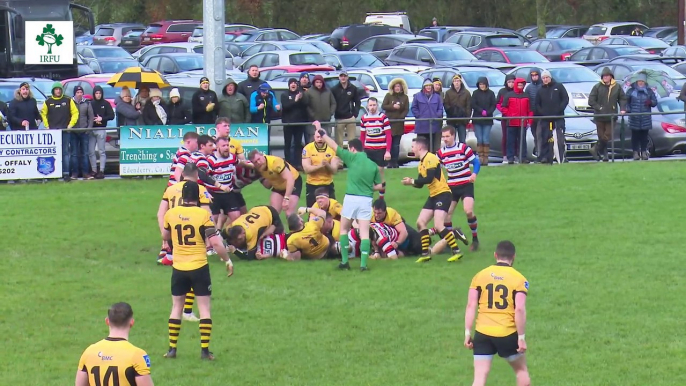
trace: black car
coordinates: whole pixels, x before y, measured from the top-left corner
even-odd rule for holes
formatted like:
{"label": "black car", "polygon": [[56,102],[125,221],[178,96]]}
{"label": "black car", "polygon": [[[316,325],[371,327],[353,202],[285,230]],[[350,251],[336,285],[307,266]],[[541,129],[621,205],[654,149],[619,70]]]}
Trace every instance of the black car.
{"label": "black car", "polygon": [[429,66],[452,66],[463,63],[477,61],[476,57],[462,47],[447,43],[408,43],[397,47],[391,53],[385,61],[389,65],[406,65]]}
{"label": "black car", "polygon": [[416,43],[433,42],[433,39],[426,37],[407,34],[392,34],[390,35],[380,35],[371,37],[364,40],[350,50],[353,51],[365,52],[370,53],[383,60],[389,56],[393,49],[405,43]]}
{"label": "black car", "polygon": [[153,55],[149,57],[142,63],[144,67],[160,72],[162,74],[175,74],[180,72],[196,70],[202,70],[204,67],[204,58],[202,54],[188,53],[171,53],[167,54],[163,54]]}
{"label": "black car", "polygon": [[595,46],[593,44],[583,39],[573,38],[547,38],[545,39],[539,39],[533,42],[529,47],[530,48],[537,51],[547,58],[550,62],[562,61],[566,60],[574,53],[583,48]]}
{"label": "black car", "polygon": [[520,35],[513,33],[504,33],[481,31],[469,30],[463,32],[455,33],[444,42],[457,44],[463,47],[468,51],[473,52],[479,49],[491,47],[497,48],[518,47],[526,47],[531,43],[527,39]]}
{"label": "black car", "polygon": [[341,52],[323,54],[327,64],[330,65],[338,70],[357,68],[369,68],[382,67],[386,65],[385,63],[375,56],[369,53],[350,51],[339,51]]}
{"label": "black car", "polygon": [[663,39],[671,34],[676,32],[678,28],[674,26],[664,26],[660,27],[653,27],[645,30],[643,36],[646,37],[651,37],[659,39]]}
{"label": "black car", "polygon": [[599,43],[599,46],[608,45],[625,45],[643,48],[651,54],[660,54],[665,49],[669,47],[669,45],[660,39],[642,36],[612,36]]}
{"label": "black car", "polygon": [[351,24],[353,25],[342,26],[335,29],[331,34],[329,43],[336,49],[340,51],[349,50],[365,39],[373,36],[382,35],[389,35],[394,34],[393,28],[387,25],[371,24]]}
{"label": "black car", "polygon": [[637,47],[622,45],[611,46],[607,45],[599,45],[597,46],[583,48],[571,55],[568,60],[575,63],[586,66],[594,66],[606,62],[611,59],[618,56],[636,54],[648,54],[647,50]]}
{"label": "black car", "polygon": [[119,46],[128,52],[133,53],[137,51],[141,48],[141,36],[143,31],[136,30],[132,30],[122,37],[121,42]]}

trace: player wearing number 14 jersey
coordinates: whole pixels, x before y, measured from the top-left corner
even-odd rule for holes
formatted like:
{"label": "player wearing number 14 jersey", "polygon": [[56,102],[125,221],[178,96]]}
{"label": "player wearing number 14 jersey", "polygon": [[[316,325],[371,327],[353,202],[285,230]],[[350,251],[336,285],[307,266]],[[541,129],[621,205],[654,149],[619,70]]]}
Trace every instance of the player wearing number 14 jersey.
{"label": "player wearing number 14 jersey", "polygon": [[[526,311],[525,307],[529,288],[529,284],[525,277],[512,267],[515,259],[515,246],[509,241],[503,241],[498,244],[495,253],[496,264],[484,269],[475,275],[471,283],[468,295],[468,302],[465,313],[465,346],[474,352],[474,385],[485,385],[494,355],[496,354],[508,361],[515,372],[518,386],[530,386],[530,379],[524,354],[527,348],[525,339]],[[475,333],[472,339],[471,330],[476,315]]]}

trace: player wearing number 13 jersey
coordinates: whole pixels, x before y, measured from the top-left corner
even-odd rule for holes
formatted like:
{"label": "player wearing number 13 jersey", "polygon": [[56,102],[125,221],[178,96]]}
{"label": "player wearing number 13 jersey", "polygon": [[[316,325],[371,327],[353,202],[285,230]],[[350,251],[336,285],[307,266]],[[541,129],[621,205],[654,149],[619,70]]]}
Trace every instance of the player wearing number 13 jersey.
{"label": "player wearing number 13 jersey", "polygon": [[255,253],[257,248],[258,242],[266,237],[275,233],[283,233],[283,227],[278,213],[272,206],[258,206],[250,209],[246,214],[239,217],[229,226],[223,229],[222,234],[228,244],[236,248],[236,255],[244,259],[255,259]]}
{"label": "player wearing number 13 jersey", "polygon": [[[500,241],[495,252],[496,264],[481,271],[474,276],[470,286],[465,316],[465,346],[474,351],[474,385],[484,385],[491,366],[492,358],[496,354],[508,361],[515,372],[518,386],[529,386],[530,380],[524,354],[526,350],[525,332],[526,320],[526,303],[529,285],[525,277],[512,267],[515,259],[515,246],[509,241]],[[472,339],[471,330],[476,315],[475,333]]]}
{"label": "player wearing number 13 jersey", "polygon": [[106,322],[109,327],[109,333],[108,337],[88,347],[83,353],[79,362],[75,382],[76,386],[106,385],[127,386],[154,386],[150,373],[150,359],[146,352],[130,343],[128,339],[130,331],[134,324],[132,307],[126,303],[116,303],[109,308]]}

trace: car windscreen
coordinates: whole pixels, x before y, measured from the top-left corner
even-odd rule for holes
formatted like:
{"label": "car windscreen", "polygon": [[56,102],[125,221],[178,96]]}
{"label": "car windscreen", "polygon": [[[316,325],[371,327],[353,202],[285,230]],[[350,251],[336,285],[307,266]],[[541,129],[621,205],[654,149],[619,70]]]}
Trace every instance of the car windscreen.
{"label": "car windscreen", "polygon": [[289,65],[326,65],[326,61],[322,55],[318,53],[300,53],[298,54],[293,54],[289,55]]}
{"label": "car windscreen", "polygon": [[645,48],[666,48],[670,46],[663,41],[659,39],[648,37],[643,37],[636,39],[631,39],[631,41],[634,45]]}
{"label": "car windscreen", "polygon": [[554,80],[562,84],[567,83],[592,82],[597,82],[601,79],[598,74],[588,68],[584,67],[580,68],[568,67],[562,67],[558,68],[550,68],[549,70]]}
{"label": "car windscreen", "polygon": [[345,55],[338,56],[344,67],[379,67],[384,65],[377,57],[371,54],[361,54],[357,55],[353,54],[345,54]]}
{"label": "car windscreen", "polygon": [[121,72],[131,67],[139,67],[139,63],[135,60],[121,60],[111,61],[99,61],[100,68],[102,73],[116,73]]}
{"label": "car windscreen", "polygon": [[408,89],[422,89],[423,78],[417,74],[411,73],[395,73],[393,74],[385,74],[375,75],[374,77],[382,90],[388,90],[388,86],[390,82],[394,79],[398,78],[402,78],[407,84]]}
{"label": "car windscreen", "polygon": [[486,70],[482,71],[475,71],[461,72],[464,81],[468,87],[472,89],[476,89],[478,80],[478,78],[484,76],[488,79],[489,86],[490,88],[502,86],[505,82],[505,74],[500,71],[496,70]]}
{"label": "car windscreen", "polygon": [[161,31],[162,25],[156,24],[150,24],[146,30],[143,32],[147,34],[152,34],[157,33]]}
{"label": "car windscreen", "polygon": [[204,67],[204,63],[203,56],[200,55],[196,56],[176,56],[175,59],[181,71],[202,70]]}
{"label": "car windscreen", "polygon": [[471,60],[475,59],[473,55],[464,49],[459,47],[435,47],[430,49],[431,52],[438,61],[450,61],[467,60]]}
{"label": "car windscreen", "polygon": [[131,58],[131,56],[128,52],[123,49],[116,47],[118,48],[114,48],[108,49],[104,48],[100,49],[96,48],[91,48],[96,58],[122,58],[124,59]]}
{"label": "car windscreen", "polygon": [[670,78],[675,79],[685,79],[686,77],[682,74],[676,70],[664,64],[660,63],[642,63],[638,65],[629,65],[633,71],[638,71],[644,69],[648,69],[658,71],[662,71],[666,73]]}
{"label": "car windscreen", "polygon": [[586,35],[592,36],[605,35],[607,30],[607,27],[601,26],[591,26],[585,34]]}
{"label": "car windscreen", "polygon": [[568,40],[562,40],[557,42],[561,50],[577,50],[582,48],[587,47],[593,46],[593,44],[586,40],[580,39],[572,39]]}
{"label": "car windscreen", "polygon": [[547,62],[548,60],[539,53],[535,51],[521,50],[506,50],[502,52],[504,52],[512,64],[513,63],[526,63]]}
{"label": "car windscreen", "polygon": [[514,47],[523,46],[523,41],[519,37],[515,36],[492,36],[485,39],[489,42],[488,46],[493,47]]}

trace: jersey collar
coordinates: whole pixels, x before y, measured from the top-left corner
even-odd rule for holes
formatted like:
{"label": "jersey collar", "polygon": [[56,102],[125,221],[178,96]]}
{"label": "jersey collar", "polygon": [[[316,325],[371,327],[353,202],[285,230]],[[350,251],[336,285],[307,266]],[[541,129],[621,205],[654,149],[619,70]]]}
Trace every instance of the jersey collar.
{"label": "jersey collar", "polygon": [[313,142],[315,149],[319,152],[325,152],[328,150],[328,146],[325,142],[324,144],[321,148],[315,143],[317,142]]}
{"label": "jersey collar", "polygon": [[125,341],[128,339],[116,337],[108,337],[106,338],[105,339],[105,340],[110,341]]}
{"label": "jersey collar", "polygon": [[494,265],[498,266],[513,267],[510,264],[503,262],[499,262]]}

